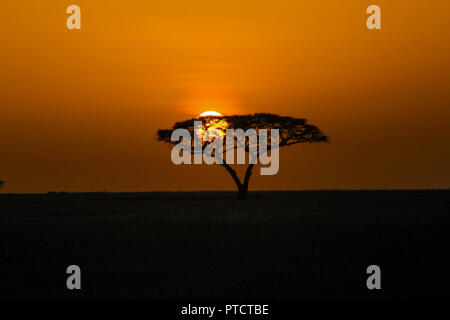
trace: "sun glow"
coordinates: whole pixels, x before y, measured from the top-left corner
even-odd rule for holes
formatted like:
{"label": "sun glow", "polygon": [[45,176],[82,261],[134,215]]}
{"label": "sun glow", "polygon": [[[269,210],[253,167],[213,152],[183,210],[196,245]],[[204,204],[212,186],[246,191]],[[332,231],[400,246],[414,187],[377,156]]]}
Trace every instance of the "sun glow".
{"label": "sun glow", "polygon": [[215,116],[221,116],[223,115],[218,112],[214,111],[207,111],[205,112],[204,112],[199,115],[200,117]]}
{"label": "sun glow", "polygon": [[[224,120],[220,118],[213,118],[216,117],[222,117],[223,115],[218,112],[214,111],[207,111],[202,113],[198,116],[203,117],[213,117],[208,119],[203,123],[201,135],[208,141],[215,137],[217,133],[222,137],[225,135],[225,131],[228,125],[228,123]],[[208,128],[209,129],[216,129],[216,134],[214,131],[212,132],[207,133]]]}

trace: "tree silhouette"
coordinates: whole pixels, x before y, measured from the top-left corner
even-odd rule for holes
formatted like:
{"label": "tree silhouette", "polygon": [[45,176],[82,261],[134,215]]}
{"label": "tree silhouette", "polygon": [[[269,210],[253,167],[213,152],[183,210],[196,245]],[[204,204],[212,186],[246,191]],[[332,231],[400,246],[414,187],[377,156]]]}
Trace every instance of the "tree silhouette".
{"label": "tree silhouette", "polygon": [[0,180],[0,190],[4,187],[5,183],[5,181]]}
{"label": "tree silhouette", "polygon": [[[259,137],[259,129],[279,129],[279,147],[289,146],[294,144],[307,142],[311,143],[316,142],[325,142],[329,141],[328,137],[321,132],[316,126],[307,123],[306,119],[295,118],[265,113],[256,113],[252,115],[211,116],[195,118],[175,123],[171,129],[159,129],[157,132],[157,139],[171,145],[175,145],[180,142],[171,140],[172,132],[177,129],[187,129],[192,137],[194,136],[194,121],[202,121],[202,129],[205,133],[209,128],[219,129],[223,134],[223,139],[227,139],[225,129],[242,129],[245,131],[248,129],[254,129]],[[255,164],[249,164],[246,170],[242,183],[236,172],[230,165],[223,161],[222,165],[232,177],[237,187],[239,198],[246,198],[250,179]],[[215,140],[202,141],[202,151]],[[249,153],[249,139],[245,138],[245,151]],[[191,153],[194,153],[194,139],[191,139]],[[272,149],[271,139],[268,139],[268,150]],[[236,144],[232,149],[237,149]],[[227,150],[222,153],[225,154]]]}

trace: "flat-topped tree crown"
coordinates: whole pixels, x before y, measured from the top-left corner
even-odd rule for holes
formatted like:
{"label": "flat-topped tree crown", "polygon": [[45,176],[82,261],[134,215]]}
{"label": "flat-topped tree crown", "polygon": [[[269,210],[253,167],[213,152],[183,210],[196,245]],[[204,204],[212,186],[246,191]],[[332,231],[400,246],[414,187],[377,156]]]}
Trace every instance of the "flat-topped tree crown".
{"label": "flat-topped tree crown", "polygon": [[[177,141],[171,141],[172,132],[177,129],[186,129],[192,134],[194,134],[194,121],[202,121],[204,131],[211,127],[217,127],[221,122],[225,122],[226,127],[222,129],[226,135],[225,129],[242,129],[245,131],[248,129],[254,129],[258,132],[259,129],[279,129],[280,133],[280,139],[279,146],[285,146],[305,142],[319,142],[328,141],[328,137],[325,135],[314,125],[309,124],[306,119],[296,118],[266,113],[256,113],[252,115],[213,116],[199,117],[174,123],[172,129],[159,129],[157,132],[158,140],[176,145]],[[212,141],[205,141],[209,143]]]}
{"label": "flat-topped tree crown", "polygon": [[[244,130],[253,129],[259,137],[259,129],[265,129],[269,130],[274,129],[279,129],[279,136],[278,147],[293,145],[299,143],[328,142],[329,138],[321,132],[317,126],[309,124],[306,119],[283,116],[267,113],[256,113],[252,115],[210,116],[199,117],[177,122],[173,125],[171,129],[159,129],[157,132],[157,140],[173,145],[176,145],[180,141],[172,141],[171,137],[173,132],[178,129],[184,129],[188,131],[192,138],[195,134],[195,121],[201,121],[202,126],[201,130],[206,133],[210,127],[218,131],[223,139],[226,139],[227,129],[231,129],[235,130],[240,129]],[[236,173],[226,162],[220,164],[230,173],[238,188],[240,198],[245,198],[247,194],[249,180],[253,170],[254,164],[249,164],[243,182],[241,182]],[[204,149],[216,139],[206,139],[202,141],[202,149]],[[249,139],[245,139],[245,151],[249,153]],[[267,139],[267,147],[270,151],[272,147],[272,139]],[[192,147],[195,139],[191,139]]]}

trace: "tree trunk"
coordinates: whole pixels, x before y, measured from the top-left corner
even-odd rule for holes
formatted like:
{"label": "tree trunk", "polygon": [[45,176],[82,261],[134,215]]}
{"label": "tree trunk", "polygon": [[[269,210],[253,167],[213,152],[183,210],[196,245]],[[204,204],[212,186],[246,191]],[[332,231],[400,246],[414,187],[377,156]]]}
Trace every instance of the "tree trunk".
{"label": "tree trunk", "polygon": [[236,173],[228,164],[224,163],[221,165],[229,172],[233,179],[236,184],[238,191],[238,198],[241,199],[245,199],[247,198],[247,194],[249,182],[254,164],[250,164],[247,168],[243,183],[242,184]]}
{"label": "tree trunk", "polygon": [[238,198],[241,199],[246,199],[247,197],[247,189],[246,189],[243,187],[241,187],[238,192]]}

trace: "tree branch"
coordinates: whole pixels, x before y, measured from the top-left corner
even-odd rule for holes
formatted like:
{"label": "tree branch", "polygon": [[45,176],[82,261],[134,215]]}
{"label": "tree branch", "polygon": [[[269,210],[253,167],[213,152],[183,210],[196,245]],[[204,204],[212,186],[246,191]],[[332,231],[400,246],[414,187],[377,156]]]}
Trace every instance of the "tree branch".
{"label": "tree branch", "polygon": [[254,164],[249,164],[249,166],[247,168],[244,180],[243,186],[246,191],[248,188],[249,181],[252,174],[252,170],[254,166]]}

